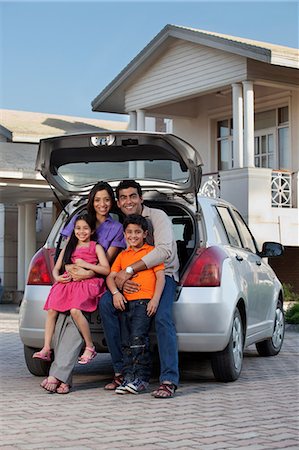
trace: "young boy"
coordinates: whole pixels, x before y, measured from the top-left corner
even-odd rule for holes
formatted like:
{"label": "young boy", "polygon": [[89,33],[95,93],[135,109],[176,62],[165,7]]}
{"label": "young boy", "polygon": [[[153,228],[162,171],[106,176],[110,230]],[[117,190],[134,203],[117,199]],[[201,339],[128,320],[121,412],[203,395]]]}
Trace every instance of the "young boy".
{"label": "young boy", "polygon": [[124,363],[123,374],[125,381],[114,391],[119,394],[131,393],[136,394],[147,389],[151,372],[151,359],[149,341],[149,333],[152,317],[157,310],[162,292],[165,284],[164,264],[138,272],[133,279],[141,286],[138,292],[130,293],[120,292],[115,283],[115,278],[118,272],[122,270],[133,270],[131,265],[150,252],[155,248],[147,244],[145,240],[148,230],[148,224],[146,219],[140,215],[133,214],[126,217],[123,224],[124,233],[128,246],[128,248],[120,253],[113,264],[109,275],[106,280],[107,285],[113,296],[114,305],[122,303],[123,308],[119,307],[120,313],[121,339]]}

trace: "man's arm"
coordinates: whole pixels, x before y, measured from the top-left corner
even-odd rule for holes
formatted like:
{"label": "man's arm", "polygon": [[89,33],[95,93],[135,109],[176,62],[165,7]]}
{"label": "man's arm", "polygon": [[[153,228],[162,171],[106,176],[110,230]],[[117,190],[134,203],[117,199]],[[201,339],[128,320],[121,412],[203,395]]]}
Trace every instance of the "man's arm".
{"label": "man's arm", "polygon": [[124,289],[125,292],[136,292],[136,287],[130,283],[125,283],[129,280],[138,272],[158,265],[165,262],[171,255],[173,250],[173,232],[172,225],[170,220],[164,211],[150,208],[144,207],[145,217],[149,219],[153,227],[154,249],[140,260],[131,265],[135,273],[129,274],[123,270],[118,273],[115,280],[119,289]]}

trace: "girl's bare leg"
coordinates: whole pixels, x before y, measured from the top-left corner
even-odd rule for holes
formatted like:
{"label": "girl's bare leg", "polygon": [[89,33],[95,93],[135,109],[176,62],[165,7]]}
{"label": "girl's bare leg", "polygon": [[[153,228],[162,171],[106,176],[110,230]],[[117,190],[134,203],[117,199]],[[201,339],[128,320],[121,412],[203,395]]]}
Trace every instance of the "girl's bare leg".
{"label": "girl's bare leg", "polygon": [[44,346],[42,350],[40,351],[49,351],[51,348],[51,341],[53,336],[58,313],[57,311],[50,309],[47,313],[47,317],[45,327],[45,331]]}
{"label": "girl's bare leg", "polygon": [[43,348],[39,351],[33,354],[33,358],[36,358],[41,359],[47,361],[51,361],[51,342],[54,332],[56,321],[58,314],[58,312],[54,310],[48,310],[47,315],[45,327],[45,331],[44,344]]}
{"label": "girl's bare leg", "polygon": [[87,356],[87,357],[91,356],[93,352],[92,351],[87,349],[87,347],[94,350],[94,346],[91,335],[90,328],[88,322],[86,318],[80,310],[76,309],[72,309],[71,308],[70,313],[72,317],[76,323],[84,339],[86,348],[82,356]]}

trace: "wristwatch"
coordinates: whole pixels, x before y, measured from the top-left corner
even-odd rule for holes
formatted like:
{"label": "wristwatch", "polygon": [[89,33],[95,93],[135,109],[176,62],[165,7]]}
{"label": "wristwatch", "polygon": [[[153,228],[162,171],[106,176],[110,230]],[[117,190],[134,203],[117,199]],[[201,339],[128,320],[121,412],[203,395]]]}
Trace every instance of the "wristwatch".
{"label": "wristwatch", "polygon": [[126,266],[125,272],[128,274],[132,275],[134,272],[134,270],[132,266],[128,266],[127,268]]}

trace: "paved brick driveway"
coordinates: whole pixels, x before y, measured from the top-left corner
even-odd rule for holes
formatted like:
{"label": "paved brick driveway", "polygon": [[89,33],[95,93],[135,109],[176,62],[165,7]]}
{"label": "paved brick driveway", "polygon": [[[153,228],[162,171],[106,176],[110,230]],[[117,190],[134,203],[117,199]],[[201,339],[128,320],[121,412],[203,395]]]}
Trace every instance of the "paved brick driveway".
{"label": "paved brick driveway", "polygon": [[[259,358],[253,346],[246,353],[242,375],[237,382],[225,384],[215,382],[207,361],[197,361],[193,358],[185,361],[180,388],[175,398],[168,400],[153,399],[149,394],[120,396],[104,391],[103,387],[111,372],[109,355],[98,356],[88,368],[76,367],[74,379],[74,390],[68,395],[49,394],[39,387],[40,379],[31,375],[25,367],[22,345],[18,336],[17,309],[10,305],[0,305],[1,392],[0,401],[1,431],[0,450],[19,449],[110,449],[140,449],[144,450],[183,449],[210,450],[226,449],[233,450],[299,449],[298,413],[299,387],[298,365],[299,333],[287,331],[282,353],[274,358]],[[157,379],[153,379],[153,387],[157,385]]]}

